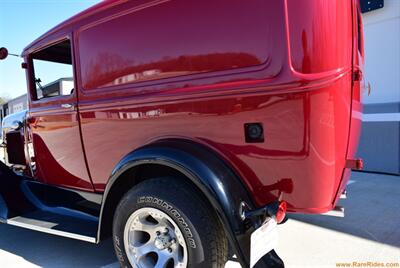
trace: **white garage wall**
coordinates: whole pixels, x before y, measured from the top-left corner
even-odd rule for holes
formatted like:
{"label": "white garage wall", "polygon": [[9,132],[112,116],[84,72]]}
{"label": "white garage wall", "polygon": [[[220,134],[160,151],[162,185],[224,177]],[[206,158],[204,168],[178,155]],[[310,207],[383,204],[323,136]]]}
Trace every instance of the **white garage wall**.
{"label": "white garage wall", "polygon": [[400,102],[400,0],[384,0],[384,8],[365,13],[363,14],[364,30],[364,42],[366,58],[366,67],[365,74],[366,80],[371,83],[372,89],[370,96],[364,96],[364,104],[377,103]]}
{"label": "white garage wall", "polygon": [[365,74],[366,81],[370,81],[372,89],[371,95],[364,94],[364,111],[361,137],[357,155],[364,160],[365,171],[370,171],[400,174],[400,0],[384,0],[384,7],[380,9],[369,12],[363,14],[364,30],[364,41],[366,59]]}

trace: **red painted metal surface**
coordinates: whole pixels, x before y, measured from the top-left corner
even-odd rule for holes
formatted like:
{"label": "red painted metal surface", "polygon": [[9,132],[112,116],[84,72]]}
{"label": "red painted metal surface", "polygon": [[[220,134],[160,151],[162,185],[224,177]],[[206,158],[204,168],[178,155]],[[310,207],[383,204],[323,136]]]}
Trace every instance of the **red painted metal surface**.
{"label": "red painted metal surface", "polygon": [[73,95],[59,98],[53,98],[49,100],[44,99],[31,103],[30,108],[30,118],[35,118],[34,123],[30,125],[33,141],[37,166],[36,176],[42,181],[49,184],[56,185],[90,191],[94,191],[85,162],[77,114],[76,110],[66,110],[60,106],[65,103],[75,103],[77,98]]}
{"label": "red painted metal surface", "polygon": [[[52,30],[26,48],[24,53],[26,60],[34,49],[64,35],[73,34],[77,96],[81,121],[82,136],[88,167],[96,191],[103,191],[113,168],[125,155],[143,145],[162,139],[171,137],[192,140],[206,145],[228,161],[239,173],[257,205],[261,206],[275,200],[281,195],[288,205],[288,211],[318,213],[331,210],[347,181],[349,170],[345,169],[346,159],[353,158],[360,123],[354,118],[359,106],[360,84],[352,81],[354,67],[361,65],[362,55],[356,56],[357,50],[356,1],[294,0],[271,1],[255,0],[250,2],[236,1],[161,1],[107,1],[80,14]],[[59,164],[77,178],[75,187],[88,187],[89,179],[77,138],[72,144],[77,155],[75,165]],[[245,143],[244,123],[259,122],[264,126],[264,143]],[[49,141],[60,141],[60,130],[49,130],[47,139],[37,130],[37,135],[49,149],[47,156],[59,162],[55,156],[64,146],[58,142],[50,148]],[[78,133],[78,123],[69,120],[68,126],[59,128]],[[64,179],[73,183],[73,179],[61,176],[56,183],[62,184]],[[56,125],[59,118],[48,117]]]}

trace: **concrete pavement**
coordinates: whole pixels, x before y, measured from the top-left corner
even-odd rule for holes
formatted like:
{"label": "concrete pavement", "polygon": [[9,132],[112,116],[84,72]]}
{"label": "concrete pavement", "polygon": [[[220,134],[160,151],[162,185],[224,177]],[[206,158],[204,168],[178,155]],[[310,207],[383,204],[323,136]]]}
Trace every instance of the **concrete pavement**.
{"label": "concrete pavement", "polygon": [[288,267],[336,267],[336,263],[345,262],[378,262],[385,263],[395,262],[400,268],[400,177],[383,175],[353,172],[350,183],[347,188],[349,192],[347,199],[340,202],[346,209],[344,218],[338,218],[316,215],[292,215],[288,223],[281,226],[280,231],[281,242],[277,251]]}
{"label": "concrete pavement", "polygon": [[[349,193],[348,199],[340,202],[346,207],[346,217],[342,218],[314,215],[292,215],[286,224],[279,226],[280,241],[277,251],[284,261],[287,267],[336,267],[336,263],[343,262],[380,262],[384,263],[395,262],[400,263],[400,176],[394,176],[360,173],[353,173],[348,189]],[[96,245],[0,224],[0,267],[90,267],[118,267],[110,240],[105,241],[99,245]],[[236,263],[230,262],[226,267],[241,267]]]}

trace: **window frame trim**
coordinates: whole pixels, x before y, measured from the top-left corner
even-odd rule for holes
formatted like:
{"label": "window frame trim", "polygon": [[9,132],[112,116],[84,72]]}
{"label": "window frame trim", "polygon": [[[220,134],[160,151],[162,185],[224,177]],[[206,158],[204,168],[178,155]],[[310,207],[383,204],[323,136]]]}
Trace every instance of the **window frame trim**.
{"label": "window frame trim", "polygon": [[[33,105],[40,105],[40,104],[52,102],[64,100],[72,98],[76,98],[77,94],[77,84],[76,67],[76,63],[74,55],[73,35],[74,34],[70,33],[51,40],[29,52],[27,56],[28,62],[28,67],[30,70],[30,74],[28,78],[29,79],[29,83],[31,87],[30,92],[30,100]],[[44,97],[40,99],[37,98],[37,90],[35,80],[35,68],[33,60],[33,54],[60,43],[66,41],[67,39],[70,43],[72,72],[72,76],[74,85],[74,93],[67,95],[61,95],[50,97]]]}

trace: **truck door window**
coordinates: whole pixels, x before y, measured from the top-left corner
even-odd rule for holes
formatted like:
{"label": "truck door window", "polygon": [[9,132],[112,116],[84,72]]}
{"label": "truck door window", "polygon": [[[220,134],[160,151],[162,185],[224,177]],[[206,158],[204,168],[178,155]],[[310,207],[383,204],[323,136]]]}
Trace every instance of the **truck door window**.
{"label": "truck door window", "polygon": [[36,92],[36,100],[53,97],[72,94],[74,89],[73,73],[71,49],[71,44],[69,40],[65,40],[54,45],[45,48],[32,54],[33,67],[34,71],[33,83],[35,84]]}

